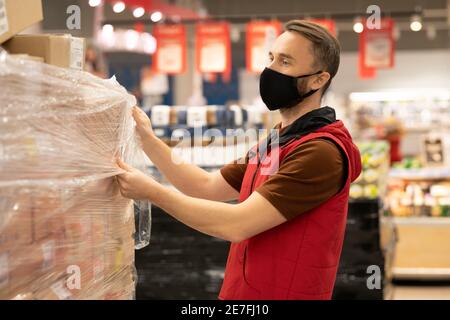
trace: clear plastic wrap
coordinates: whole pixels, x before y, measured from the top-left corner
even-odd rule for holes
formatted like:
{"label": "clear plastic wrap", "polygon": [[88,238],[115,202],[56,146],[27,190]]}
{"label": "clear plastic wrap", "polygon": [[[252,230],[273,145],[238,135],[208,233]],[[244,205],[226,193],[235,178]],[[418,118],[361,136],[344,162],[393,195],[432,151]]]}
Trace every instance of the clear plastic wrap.
{"label": "clear plastic wrap", "polygon": [[151,203],[148,201],[134,201],[135,223],[135,249],[139,250],[149,245],[151,236]]}
{"label": "clear plastic wrap", "polygon": [[135,227],[133,202],[121,196],[114,177],[123,171],[116,164],[117,155],[132,165],[142,165],[143,155],[139,148],[130,111],[137,101],[113,79],[103,80],[84,72],[60,68],[29,60],[11,57],[0,49],[0,299],[130,299],[134,297],[136,275],[134,265],[134,237]]}

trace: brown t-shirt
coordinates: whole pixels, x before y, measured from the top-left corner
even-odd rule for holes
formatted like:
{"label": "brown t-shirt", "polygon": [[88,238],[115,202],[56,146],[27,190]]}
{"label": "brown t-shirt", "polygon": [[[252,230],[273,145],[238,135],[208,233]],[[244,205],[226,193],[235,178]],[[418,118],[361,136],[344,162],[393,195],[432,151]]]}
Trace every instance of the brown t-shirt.
{"label": "brown t-shirt", "polygon": [[[260,186],[255,190],[265,198],[289,220],[300,214],[316,207],[323,203],[337,193],[343,185],[344,181],[344,161],[340,150],[332,141],[322,138],[317,138],[306,142],[298,146],[287,155],[280,164],[279,170]],[[247,164],[238,164],[238,160],[226,165],[221,169],[221,173],[225,180],[236,190],[240,190]]]}

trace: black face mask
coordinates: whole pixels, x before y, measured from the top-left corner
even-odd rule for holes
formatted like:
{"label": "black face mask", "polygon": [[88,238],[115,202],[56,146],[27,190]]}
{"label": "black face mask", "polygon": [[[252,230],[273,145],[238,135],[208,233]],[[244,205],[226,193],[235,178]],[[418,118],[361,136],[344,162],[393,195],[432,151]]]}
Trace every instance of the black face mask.
{"label": "black face mask", "polygon": [[319,89],[312,90],[302,95],[299,92],[297,86],[297,79],[308,77],[313,75],[320,74],[322,71],[311,74],[304,75],[296,77],[286,75],[268,68],[265,68],[260,77],[260,94],[264,103],[265,103],[269,110],[276,110],[282,108],[287,108],[295,106],[306,98],[315,93]]}

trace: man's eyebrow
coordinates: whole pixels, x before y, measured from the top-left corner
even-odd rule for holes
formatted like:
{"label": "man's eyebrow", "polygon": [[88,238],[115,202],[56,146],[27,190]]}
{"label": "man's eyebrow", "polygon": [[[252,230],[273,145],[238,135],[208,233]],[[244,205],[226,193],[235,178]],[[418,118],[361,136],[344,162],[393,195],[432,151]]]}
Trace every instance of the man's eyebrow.
{"label": "man's eyebrow", "polygon": [[[278,55],[283,58],[294,60],[295,60],[295,58],[289,54],[285,53],[279,53]],[[269,51],[269,56],[274,56],[273,52],[271,51]]]}
{"label": "man's eyebrow", "polygon": [[281,57],[293,60],[294,60],[296,59],[292,56],[288,54],[284,53],[279,53],[279,54]]}

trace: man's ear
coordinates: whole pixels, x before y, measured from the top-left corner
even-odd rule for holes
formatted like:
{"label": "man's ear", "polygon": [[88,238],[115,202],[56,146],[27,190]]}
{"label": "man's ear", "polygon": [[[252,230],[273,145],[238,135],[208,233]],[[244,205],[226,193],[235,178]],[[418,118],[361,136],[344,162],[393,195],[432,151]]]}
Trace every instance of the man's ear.
{"label": "man's ear", "polygon": [[322,72],[315,77],[315,79],[312,84],[311,87],[312,90],[319,89],[321,88],[330,80],[331,76],[328,72]]}

